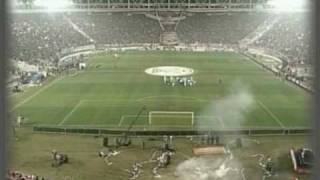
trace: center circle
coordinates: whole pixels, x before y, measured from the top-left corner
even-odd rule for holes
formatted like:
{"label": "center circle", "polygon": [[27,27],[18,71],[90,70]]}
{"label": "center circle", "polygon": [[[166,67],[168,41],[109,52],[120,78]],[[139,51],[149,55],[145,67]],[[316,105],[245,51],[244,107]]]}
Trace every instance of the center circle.
{"label": "center circle", "polygon": [[150,74],[148,75],[159,76],[178,77],[185,76],[191,76],[194,72],[194,70],[190,68],[177,66],[160,66],[156,67],[152,67],[145,70],[145,73]]}

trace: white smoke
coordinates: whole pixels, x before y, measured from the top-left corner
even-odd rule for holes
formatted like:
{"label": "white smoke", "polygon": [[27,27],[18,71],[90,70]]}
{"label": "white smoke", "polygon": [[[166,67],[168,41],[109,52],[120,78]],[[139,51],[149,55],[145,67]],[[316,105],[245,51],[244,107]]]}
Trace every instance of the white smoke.
{"label": "white smoke", "polygon": [[231,86],[228,91],[227,95],[221,99],[216,99],[211,102],[200,114],[207,117],[216,117],[214,118],[203,118],[197,121],[198,129],[204,128],[211,125],[216,127],[219,118],[220,124],[227,128],[236,128],[241,127],[245,120],[247,115],[253,108],[254,98],[248,87],[239,81],[235,81]]}
{"label": "white smoke", "polygon": [[232,156],[230,156],[226,158],[220,157],[195,157],[185,161],[179,164],[176,169],[175,174],[178,178],[180,180],[230,180],[228,179],[237,180],[241,180],[243,179],[241,174],[242,172],[241,166],[235,161],[232,160]]}
{"label": "white smoke", "polygon": [[[228,91],[227,90],[227,95],[220,99],[214,99],[202,112],[200,116],[209,118],[202,118],[197,121],[197,127],[199,131],[202,128],[206,128],[209,126],[214,127],[212,128],[223,126],[226,128],[240,128],[244,123],[246,119],[247,114],[252,111],[254,102],[254,98],[248,87],[239,81],[235,81],[230,87]],[[175,174],[181,180],[227,180],[231,179],[234,180],[241,180],[245,179],[241,165],[238,161],[233,158],[232,153],[226,157],[216,156],[212,157],[195,157],[185,161],[181,163],[177,166]],[[217,118],[210,118],[215,116]],[[219,118],[219,121],[216,119]]]}
{"label": "white smoke", "polygon": [[[252,111],[254,102],[254,98],[248,87],[243,83],[239,81],[235,81],[230,87],[227,92],[225,96],[220,99],[215,99],[200,113],[200,117],[210,117],[208,118],[202,118],[197,121],[198,131],[202,128],[206,129],[208,127],[216,128],[221,126],[225,126],[222,128],[238,128],[242,126],[246,119],[247,114]],[[241,180],[245,179],[243,174],[243,170],[240,163],[233,158],[232,154],[226,157],[217,156],[211,157],[198,157],[192,158],[183,162],[177,166],[175,174],[179,179],[184,180],[230,180],[228,179],[237,180]]]}

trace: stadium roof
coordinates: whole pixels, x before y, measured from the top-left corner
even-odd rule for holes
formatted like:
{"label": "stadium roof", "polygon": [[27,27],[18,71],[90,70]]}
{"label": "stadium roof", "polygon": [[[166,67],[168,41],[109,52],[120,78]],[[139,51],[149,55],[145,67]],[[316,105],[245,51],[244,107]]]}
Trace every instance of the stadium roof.
{"label": "stadium roof", "polygon": [[309,9],[309,7],[311,0],[138,0],[112,0],[114,1],[106,0],[54,0],[56,1],[48,0],[11,0],[12,10],[26,10],[30,11],[35,10],[42,10],[51,12],[54,11],[74,11],[72,10],[80,11],[95,11],[99,10],[104,11],[153,11],[156,9],[162,11],[187,11],[202,12],[215,11],[219,12],[224,11],[244,11],[261,10],[284,11],[299,11]]}

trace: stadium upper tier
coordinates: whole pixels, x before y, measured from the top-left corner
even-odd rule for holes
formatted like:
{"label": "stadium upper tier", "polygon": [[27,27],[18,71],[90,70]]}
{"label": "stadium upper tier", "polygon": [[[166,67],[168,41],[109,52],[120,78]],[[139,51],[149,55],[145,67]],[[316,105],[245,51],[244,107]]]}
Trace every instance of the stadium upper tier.
{"label": "stadium upper tier", "polygon": [[[61,53],[64,49],[74,47],[91,44],[111,44],[120,46],[131,43],[160,43],[160,35],[164,30],[158,21],[150,18],[142,14],[114,13],[98,12],[100,13],[44,13],[12,14],[10,22],[12,39],[10,57],[13,58],[34,63],[49,62],[55,62],[61,57]],[[178,22],[175,29],[180,43],[184,43],[189,44],[193,43],[216,44],[237,44],[247,37],[254,39],[249,45],[270,49],[279,52],[293,61],[307,61],[310,53],[310,44],[309,42],[311,34],[310,21],[305,13],[280,14],[264,13],[243,13],[187,13],[182,16],[186,17]]]}

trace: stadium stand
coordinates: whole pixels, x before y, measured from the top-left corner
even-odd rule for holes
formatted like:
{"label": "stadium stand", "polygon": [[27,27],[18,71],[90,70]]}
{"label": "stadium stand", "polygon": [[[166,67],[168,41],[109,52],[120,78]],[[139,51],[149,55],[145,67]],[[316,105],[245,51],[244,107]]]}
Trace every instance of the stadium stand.
{"label": "stadium stand", "polygon": [[[141,43],[154,43],[159,41],[160,28],[158,22],[155,21],[148,18],[143,15],[128,15],[128,13],[117,13],[113,14],[105,13],[96,13],[92,14],[82,13],[78,13],[67,15],[60,13],[47,14],[45,13],[40,13],[36,14],[15,14],[11,19],[11,37],[12,41],[10,49],[10,58],[19,60],[26,61],[32,64],[38,64],[52,62],[56,62],[60,56],[60,52],[64,49],[68,48],[77,47],[83,45],[91,44],[95,41],[100,44],[116,44]],[[79,30],[83,31],[84,35],[80,33]]]}
{"label": "stadium stand", "polygon": [[311,49],[310,46],[311,34],[311,30],[312,30],[310,21],[307,21],[308,17],[308,13],[299,13],[295,12],[295,13],[284,14],[280,15],[279,21],[267,32],[259,39],[253,44],[256,46],[270,49],[274,51],[277,51],[288,57],[288,60],[292,62],[296,62],[300,63],[305,62],[309,62],[311,58],[310,57],[310,53]]}
{"label": "stadium stand", "polygon": [[79,13],[74,13],[69,15],[73,22],[78,25],[81,29],[94,39],[99,44],[118,44],[145,43],[155,43],[159,42],[160,27],[158,22],[149,18],[142,14],[118,13]]}
{"label": "stadium stand", "polygon": [[[103,12],[95,13],[89,13],[77,12],[68,14],[58,13],[53,13],[49,14],[45,13],[14,14],[11,19],[10,23],[12,29],[11,33],[12,41],[10,48],[10,58],[12,59],[25,61],[31,64],[45,64],[57,62],[63,50],[69,48],[92,44],[107,44],[120,45],[138,43],[159,43],[160,40],[161,28],[158,21],[147,17],[143,14],[119,13],[107,13]],[[307,15],[303,13],[285,14],[276,15],[271,13],[251,13],[187,13],[185,18],[179,22],[176,30],[178,38],[181,43],[191,44],[195,43],[214,44],[237,44],[249,34],[257,29],[263,22],[272,20],[276,17],[280,19],[267,31],[251,44],[251,46],[267,49],[278,52],[286,57],[288,61],[294,64],[298,63],[300,64],[309,63],[310,55],[310,47],[311,31],[310,25],[305,19]]]}
{"label": "stadium stand", "polygon": [[12,41],[10,48],[10,58],[19,60],[26,61],[32,64],[38,64],[52,62],[56,62],[58,59],[60,51],[65,48],[75,47],[87,44],[88,40],[79,33],[73,29],[73,28],[64,17],[64,15],[59,13],[55,14],[38,13],[36,14],[14,14],[11,18],[10,22],[11,26],[11,37]]}
{"label": "stadium stand", "polygon": [[187,17],[186,19],[180,22],[177,31],[180,40],[185,43],[204,43],[227,44],[235,44],[251,32],[255,30],[260,23],[264,21],[268,14],[260,13],[201,13],[197,13]]}
{"label": "stadium stand", "polygon": [[312,54],[314,50],[311,47],[311,22],[306,19],[309,19],[310,14],[305,12],[298,12],[293,13],[286,13],[276,16],[272,19],[267,19],[270,21],[274,20],[275,18],[279,18],[274,25],[252,44],[252,46],[262,48],[281,59],[283,62],[283,66],[279,70],[285,77],[285,78],[306,89],[312,90],[313,84],[312,72],[311,68],[309,68],[312,63]]}

